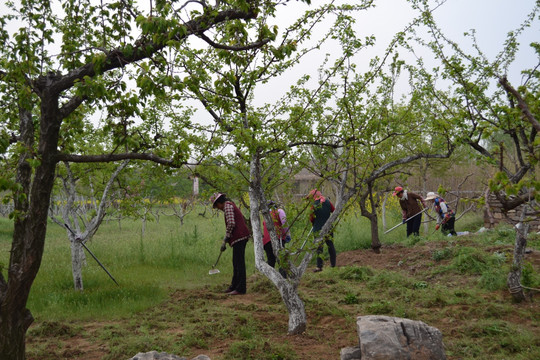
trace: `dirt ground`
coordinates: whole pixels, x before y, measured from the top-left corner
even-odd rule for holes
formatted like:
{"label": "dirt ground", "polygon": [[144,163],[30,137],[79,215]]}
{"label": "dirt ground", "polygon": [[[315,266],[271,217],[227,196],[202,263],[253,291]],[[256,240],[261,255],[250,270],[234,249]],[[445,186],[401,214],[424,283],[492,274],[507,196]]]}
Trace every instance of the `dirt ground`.
{"label": "dirt ground", "polygon": [[[287,342],[295,351],[300,359],[339,359],[339,350],[343,347],[354,346],[356,339],[356,328],[342,318],[319,318],[316,326],[311,326],[305,334],[293,336],[289,336],[285,334],[273,334],[269,341],[280,343]],[[426,267],[433,251],[441,247],[441,243],[429,243],[423,246],[407,247],[398,245],[382,247],[380,254],[376,254],[369,250],[360,250],[338,253],[338,266],[368,266],[375,269],[383,269],[408,272],[412,275]],[[28,337],[28,346],[39,346],[40,342],[45,346],[50,347],[51,353],[60,354],[66,359],[76,359],[95,360],[102,359],[108,352],[106,341],[101,339],[96,333],[98,329],[116,323],[110,322],[90,322],[79,323],[83,330],[80,334],[66,339],[59,348],[59,343],[51,342],[44,339]],[[264,295],[253,292],[242,296],[228,297],[222,297],[218,300],[233,309],[240,305],[257,307],[265,302]],[[288,318],[286,313],[254,311],[253,316],[257,322],[279,324],[281,328],[286,329]],[[213,340],[211,349],[192,349],[194,353],[206,354],[212,359],[221,358],[228,348],[230,340]],[[445,334],[451,334],[454,329],[453,319],[444,319],[436,326]],[[526,255],[527,261],[531,262],[536,269],[540,268],[540,251],[534,251]],[[177,290],[170,298],[170,302],[181,301],[186,296]],[[495,246],[489,251],[511,251],[511,246]],[[176,331],[180,337],[184,331],[180,328],[167,330],[168,335]],[[524,304],[520,306],[527,307],[532,306],[538,309],[538,304]],[[29,356],[29,360],[38,360]],[[161,305],[166,309],[167,303]],[[201,289],[201,297],[205,296]],[[518,324],[520,319],[514,319]],[[321,341],[322,338],[331,341]],[[308,312],[308,319],[312,316]]]}

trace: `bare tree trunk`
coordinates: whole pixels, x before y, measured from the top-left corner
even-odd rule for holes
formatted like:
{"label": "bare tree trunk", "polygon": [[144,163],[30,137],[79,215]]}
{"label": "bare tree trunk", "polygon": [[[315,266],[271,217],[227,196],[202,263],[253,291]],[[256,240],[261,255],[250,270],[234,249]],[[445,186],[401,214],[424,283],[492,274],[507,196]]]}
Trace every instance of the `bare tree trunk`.
{"label": "bare tree trunk", "polygon": [[16,182],[22,186],[14,195],[15,209],[16,213],[8,274],[10,279],[7,283],[0,272],[0,360],[25,360],[25,335],[28,328],[33,321],[33,317],[26,306],[30,290],[40,266],[44,249],[48,210],[54,179],[56,163],[55,156],[57,151],[58,135],[60,124],[58,120],[58,105],[57,98],[47,98],[43,95],[41,104],[40,139],[37,149],[36,157],[40,158],[40,163],[35,169],[34,178],[32,182],[32,168],[27,160],[31,158],[33,146],[34,129],[30,110],[21,110],[20,122],[21,138],[27,150],[20,156],[17,168]]}
{"label": "bare tree trunk", "polygon": [[524,255],[527,243],[527,236],[529,228],[529,224],[523,221],[525,217],[526,206],[524,206],[520,217],[520,221],[516,226],[516,235],[512,266],[507,278],[507,284],[514,301],[521,302],[525,300],[525,296],[521,284],[521,279]]}
{"label": "bare tree trunk", "polygon": [[378,224],[377,211],[378,203],[374,201],[373,194],[373,190],[371,182],[368,186],[370,200],[371,208],[371,218],[370,216],[371,226],[372,248],[374,252],[379,253],[380,251],[381,243],[379,239]]}
{"label": "bare tree trunk", "polygon": [[[372,250],[379,254],[381,245],[379,238],[378,227],[378,222],[376,208],[377,210],[377,204],[373,197],[372,191],[372,187],[371,183],[367,183],[367,188],[361,196],[359,202],[360,207],[362,216],[367,218],[370,221]],[[372,211],[368,211],[366,204],[368,197],[370,202],[371,210]]]}

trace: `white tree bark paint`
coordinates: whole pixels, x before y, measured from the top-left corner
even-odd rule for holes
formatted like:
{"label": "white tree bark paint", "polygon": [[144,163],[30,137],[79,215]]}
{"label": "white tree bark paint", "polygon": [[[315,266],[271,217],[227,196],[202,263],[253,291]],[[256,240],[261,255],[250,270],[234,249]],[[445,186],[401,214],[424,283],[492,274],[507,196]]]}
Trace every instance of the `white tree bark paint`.
{"label": "white tree bark paint", "polygon": [[90,209],[87,205],[80,207],[76,205],[77,194],[76,191],[76,180],[68,163],[65,164],[67,171],[67,177],[63,179],[63,188],[66,195],[66,204],[63,209],[62,214],[62,221],[54,216],[51,217],[54,222],[63,227],[68,226],[67,233],[71,247],[72,271],[75,290],[81,291],[84,289],[82,273],[82,269],[86,264],[86,258],[82,244],[90,240],[95,234],[105,217],[107,208],[111,205],[111,200],[109,194],[112,188],[114,181],[119,174],[128,164],[130,160],[124,160],[116,169],[109,179],[103,191],[101,198],[99,202],[94,197],[91,202],[95,215],[89,219],[86,218]]}
{"label": "white tree bark paint", "polygon": [[[255,263],[256,268],[270,280],[278,289],[289,314],[288,334],[298,334],[305,331],[307,324],[307,320],[304,303],[299,296],[297,289],[302,276],[305,272],[309,263],[313,256],[314,250],[305,250],[303,258],[297,267],[290,259],[292,254],[288,253],[283,258],[289,259],[287,266],[288,270],[286,279],[275,269],[269,266],[264,259],[264,251],[262,241],[262,230],[260,218],[261,211],[266,222],[276,258],[280,259],[280,251],[290,251],[282,248],[276,233],[263,191],[260,167],[260,160],[258,155],[253,155],[250,165],[250,211],[251,223],[254,241]],[[331,231],[333,224],[338,218],[345,205],[355,192],[351,191],[345,193],[346,173],[340,188],[340,195],[337,200],[335,210],[325,224],[314,241],[315,245],[321,242],[326,235]]]}

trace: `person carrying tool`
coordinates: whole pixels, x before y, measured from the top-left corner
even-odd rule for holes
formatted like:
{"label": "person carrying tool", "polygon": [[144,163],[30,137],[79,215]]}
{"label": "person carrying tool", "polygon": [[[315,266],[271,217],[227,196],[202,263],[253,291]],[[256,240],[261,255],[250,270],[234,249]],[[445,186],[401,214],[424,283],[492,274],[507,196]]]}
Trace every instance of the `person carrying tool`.
{"label": "person carrying tool", "polygon": [[[278,238],[281,242],[281,246],[284,247],[286,243],[290,242],[291,238],[289,234],[289,230],[286,226],[286,214],[284,210],[277,207],[274,201],[269,201],[268,206],[270,209],[270,214],[273,220],[275,230],[276,230]],[[263,246],[267,256],[267,263],[272,267],[274,267],[276,262],[276,258],[274,254],[270,237],[265,221],[263,221]]]}
{"label": "person carrying tool", "polygon": [[[400,206],[402,210],[403,223],[407,223],[407,238],[412,234],[419,237],[419,231],[421,223],[422,216],[421,212],[423,211],[421,207],[426,208],[426,204],[424,200],[421,196],[403,189],[401,186],[396,187],[393,195],[398,197]],[[419,202],[421,203],[422,207],[420,206]]]}
{"label": "person carrying tool", "polygon": [[[312,189],[306,198],[314,201],[311,207],[310,221],[312,224],[312,231],[316,239],[318,234],[330,216],[330,215],[335,209],[332,203],[322,195],[322,193],[316,189]],[[336,252],[333,241],[333,233],[331,232],[325,237],[324,242],[327,244],[331,267],[336,267]],[[321,256],[323,251],[324,243],[321,242],[317,249],[317,267],[312,271],[317,272],[322,271],[323,265],[323,260]]]}
{"label": "person carrying tool", "polygon": [[425,199],[428,203],[432,205],[438,217],[437,225],[435,226],[435,230],[438,230],[441,226],[441,232],[445,235],[450,234],[453,236],[458,236],[454,228],[455,224],[455,214],[448,206],[443,198],[433,192],[428,192]]}
{"label": "person carrying tool", "polygon": [[236,205],[226,197],[225,193],[215,193],[210,199],[213,207],[224,212],[224,216],[226,228],[226,233],[221,246],[221,251],[225,251],[227,243],[233,248],[233,277],[230,285],[225,292],[230,295],[241,295],[246,293],[246,278],[245,255],[245,248],[250,235],[249,230],[244,220],[243,215]]}

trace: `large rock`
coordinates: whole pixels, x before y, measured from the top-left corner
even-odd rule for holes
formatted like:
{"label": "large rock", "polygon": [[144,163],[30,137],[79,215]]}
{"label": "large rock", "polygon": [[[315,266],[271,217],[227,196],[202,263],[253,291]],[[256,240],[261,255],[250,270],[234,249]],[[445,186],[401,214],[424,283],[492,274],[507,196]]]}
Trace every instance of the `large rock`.
{"label": "large rock", "polygon": [[357,317],[357,328],[359,339],[359,345],[362,360],[442,360],[446,358],[442,341],[442,334],[439,330],[420,321],[416,321],[400,318],[384,316],[371,315]]}
{"label": "large rock", "polygon": [[[150,351],[152,352],[139,353],[133,357],[128,360],[188,360],[187,358],[174,355],[163,352],[159,353],[156,351]],[[191,360],[210,360],[209,356],[203,355],[199,355]]]}

